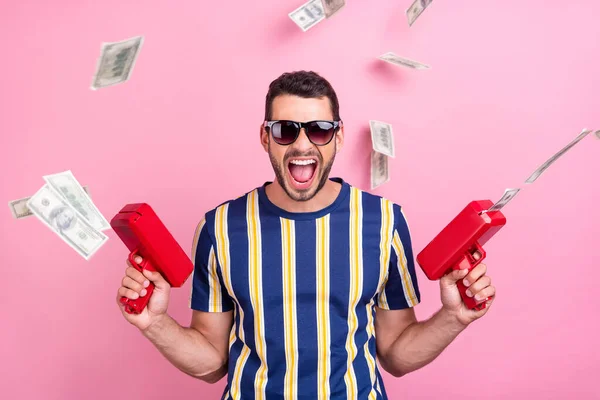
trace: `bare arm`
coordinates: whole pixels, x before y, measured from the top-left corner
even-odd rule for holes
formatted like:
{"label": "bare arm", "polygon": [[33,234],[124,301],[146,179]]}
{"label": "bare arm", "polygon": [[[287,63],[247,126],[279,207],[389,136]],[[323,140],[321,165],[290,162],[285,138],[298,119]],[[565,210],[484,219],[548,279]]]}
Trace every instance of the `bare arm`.
{"label": "bare arm", "polygon": [[183,327],[167,314],[142,331],[143,335],[148,338],[167,359],[171,363],[180,370],[191,376],[210,383],[215,383],[227,374],[228,352],[229,348],[228,344],[230,331],[233,323],[233,312],[211,313],[194,310],[190,327]]}
{"label": "bare arm", "polygon": [[432,361],[467,327],[459,322],[456,318],[447,312],[443,308],[427,320],[418,322],[412,308],[397,310],[384,310],[377,307],[375,322],[377,355],[383,369],[394,376],[399,377],[423,367]]}

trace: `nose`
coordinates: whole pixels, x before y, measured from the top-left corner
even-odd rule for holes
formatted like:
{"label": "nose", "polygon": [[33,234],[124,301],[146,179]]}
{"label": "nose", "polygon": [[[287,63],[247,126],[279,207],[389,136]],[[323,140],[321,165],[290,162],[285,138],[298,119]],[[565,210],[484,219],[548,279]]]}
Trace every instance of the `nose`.
{"label": "nose", "polygon": [[294,147],[301,151],[308,151],[308,150],[312,149],[313,145],[308,138],[305,128],[301,128],[298,137],[294,143]]}

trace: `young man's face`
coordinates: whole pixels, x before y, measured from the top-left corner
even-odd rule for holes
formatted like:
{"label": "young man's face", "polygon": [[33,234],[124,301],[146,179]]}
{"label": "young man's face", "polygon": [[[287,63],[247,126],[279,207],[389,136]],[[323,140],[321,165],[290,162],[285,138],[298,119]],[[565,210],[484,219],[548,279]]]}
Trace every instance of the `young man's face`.
{"label": "young man's face", "polygon": [[[262,129],[261,140],[263,146],[268,153],[278,182],[290,198],[296,201],[306,201],[311,199],[326,183],[336,154],[341,148],[343,144],[343,126],[327,145],[317,146],[310,142],[304,129],[301,130],[296,141],[289,145],[281,145],[276,143],[268,132]],[[333,121],[329,98],[305,98],[289,95],[282,95],[275,98],[272,105],[272,120],[289,120],[299,122],[305,122],[319,120]]]}

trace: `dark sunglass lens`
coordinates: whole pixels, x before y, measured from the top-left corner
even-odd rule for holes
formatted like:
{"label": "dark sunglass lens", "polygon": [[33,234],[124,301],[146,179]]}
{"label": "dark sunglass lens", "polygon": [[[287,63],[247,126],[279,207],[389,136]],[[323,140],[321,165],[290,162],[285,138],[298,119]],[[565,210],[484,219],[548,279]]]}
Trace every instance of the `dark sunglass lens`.
{"label": "dark sunglass lens", "polygon": [[297,128],[293,122],[289,121],[280,121],[272,125],[272,134],[274,139],[276,143],[280,144],[285,145],[292,143],[296,138],[297,132]]}
{"label": "dark sunglass lens", "polygon": [[309,137],[314,144],[318,145],[322,145],[326,144],[331,140],[334,133],[334,127],[333,123],[326,121],[315,121],[310,124],[308,129],[308,133]]}

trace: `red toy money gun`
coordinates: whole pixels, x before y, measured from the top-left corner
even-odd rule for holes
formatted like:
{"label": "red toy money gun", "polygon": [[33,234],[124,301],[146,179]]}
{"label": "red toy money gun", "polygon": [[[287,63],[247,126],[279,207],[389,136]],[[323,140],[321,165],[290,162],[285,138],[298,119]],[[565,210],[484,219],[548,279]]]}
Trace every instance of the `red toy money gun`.
{"label": "red toy money gun", "polygon": [[[485,258],[486,254],[482,247],[506,222],[506,218],[499,210],[486,212],[493,204],[489,199],[480,201],[471,201],[417,256],[417,261],[427,277],[431,280],[437,280],[452,270],[468,268],[470,270],[476,266]],[[466,295],[466,288],[461,280],[457,284],[462,298],[467,308],[471,309],[480,310],[486,307],[485,301],[477,305],[475,299]],[[482,257],[475,261],[474,255],[478,251]]]}
{"label": "red toy money gun", "polygon": [[[129,258],[130,263],[140,272],[144,269],[151,271],[158,271],[172,287],[181,287],[193,271],[193,264],[184,251],[148,204],[140,203],[126,205],[121,210],[110,222],[111,226],[130,251]],[[124,304],[127,313],[141,313],[146,306],[154,290],[154,285],[151,281],[145,296],[133,300],[123,296],[120,301]],[[143,260],[141,264],[136,263],[135,258],[139,254]]]}

